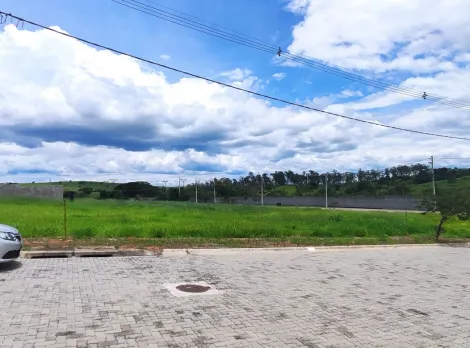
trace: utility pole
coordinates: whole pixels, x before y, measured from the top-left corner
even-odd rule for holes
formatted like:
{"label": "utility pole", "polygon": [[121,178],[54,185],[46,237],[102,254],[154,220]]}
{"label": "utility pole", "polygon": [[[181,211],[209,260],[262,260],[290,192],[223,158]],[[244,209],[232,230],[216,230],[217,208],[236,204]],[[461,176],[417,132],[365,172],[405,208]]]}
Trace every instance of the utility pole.
{"label": "utility pole", "polygon": [[216,190],[215,183],[213,189],[214,204],[218,203],[216,201]]}
{"label": "utility pole", "polygon": [[179,176],[179,188],[178,186],[179,192],[179,198],[181,195],[181,181],[183,184],[183,190],[184,188],[184,184],[186,180],[187,179],[181,178]]}
{"label": "utility pole", "polygon": [[197,188],[198,182],[198,178],[196,178],[195,181],[195,203],[198,203],[198,186]]}
{"label": "utility pole", "polygon": [[261,206],[264,206],[264,197],[263,182],[263,178],[261,175]]}
{"label": "utility pole", "polygon": [[168,197],[166,183],[168,182],[167,180],[163,180],[162,182],[165,188],[165,196],[168,201]]}
{"label": "utility pole", "polygon": [[325,177],[325,208],[328,208],[328,175],[326,172]]}
{"label": "utility pole", "polygon": [[430,161],[431,166],[432,176],[432,181],[433,195],[436,195],[435,181],[434,166],[434,157],[432,156],[430,157],[431,163]]}

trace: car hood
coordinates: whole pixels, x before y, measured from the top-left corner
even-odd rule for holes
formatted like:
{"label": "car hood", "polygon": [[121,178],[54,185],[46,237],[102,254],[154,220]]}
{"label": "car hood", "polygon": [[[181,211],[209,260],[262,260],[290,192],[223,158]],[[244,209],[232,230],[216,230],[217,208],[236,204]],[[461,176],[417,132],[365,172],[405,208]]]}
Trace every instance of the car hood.
{"label": "car hood", "polygon": [[19,231],[13,227],[7,225],[1,224],[0,225],[0,231],[3,232],[7,232],[17,234],[19,233]]}

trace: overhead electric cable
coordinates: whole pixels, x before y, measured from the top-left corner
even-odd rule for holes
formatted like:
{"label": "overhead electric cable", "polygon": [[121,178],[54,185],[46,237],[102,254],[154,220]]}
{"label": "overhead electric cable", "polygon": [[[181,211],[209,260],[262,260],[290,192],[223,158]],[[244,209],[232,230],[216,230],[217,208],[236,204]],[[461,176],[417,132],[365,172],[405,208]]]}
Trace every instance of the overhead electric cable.
{"label": "overhead electric cable", "polygon": [[371,121],[364,120],[353,117],[322,110],[294,102],[253,91],[225,83],[193,73],[176,68],[140,57],[115,49],[87,40],[78,37],[37,23],[32,21],[27,20],[17,16],[0,11],[0,15],[5,15],[18,21],[18,23],[26,23],[55,33],[100,48],[144,62],[153,65],[196,78],[200,79],[226,87],[260,97],[305,109],[325,114],[336,117],[372,125],[380,127],[419,134],[444,138],[470,141],[470,138],[439,134],[409,129],[388,125],[378,123]]}
{"label": "overhead electric cable", "polygon": [[[285,49],[261,41],[236,31],[231,30],[215,24],[170,8],[169,6],[157,5],[171,11],[182,14],[187,17],[181,16],[159,8],[158,7],[149,5],[137,0],[110,0],[121,5],[172,23],[228,41],[252,48],[274,55],[279,55],[286,59],[344,78],[359,83],[401,94],[409,97],[421,99],[460,109],[470,110],[470,104],[440,96],[432,95],[425,92],[410,88],[398,87],[386,82],[366,76],[358,74],[351,70],[332,64],[326,63],[314,58],[291,54]],[[203,23],[213,24],[207,25]]]}

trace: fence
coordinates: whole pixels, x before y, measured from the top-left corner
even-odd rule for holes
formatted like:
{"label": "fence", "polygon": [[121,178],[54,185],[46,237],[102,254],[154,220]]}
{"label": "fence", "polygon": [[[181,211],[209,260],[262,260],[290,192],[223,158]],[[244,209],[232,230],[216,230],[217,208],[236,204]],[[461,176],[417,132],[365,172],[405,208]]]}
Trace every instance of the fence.
{"label": "fence", "polygon": [[[419,207],[419,201],[411,196],[332,196],[328,198],[328,207],[347,208],[370,209],[399,210],[421,210]],[[306,206],[319,207],[326,207],[325,197],[309,197],[305,196],[301,197],[274,197],[266,196],[263,200],[264,205]],[[260,199],[232,197],[232,201],[233,201],[239,204],[254,205],[260,205],[261,203]]]}
{"label": "fence", "polygon": [[63,191],[64,191],[62,186],[49,185],[45,186],[23,186],[16,184],[0,184],[0,197],[22,197],[41,198],[63,200]]}

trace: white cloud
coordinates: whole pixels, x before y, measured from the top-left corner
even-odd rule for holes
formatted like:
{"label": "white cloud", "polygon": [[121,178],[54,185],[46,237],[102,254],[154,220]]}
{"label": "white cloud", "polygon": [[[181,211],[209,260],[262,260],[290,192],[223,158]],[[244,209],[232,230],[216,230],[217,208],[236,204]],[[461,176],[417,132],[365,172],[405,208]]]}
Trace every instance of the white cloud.
{"label": "white cloud", "polygon": [[[0,167],[3,181],[27,181],[54,178],[84,179],[118,177],[124,180],[156,180],[178,174],[191,175],[196,172],[226,172],[248,171],[353,169],[410,162],[434,154],[459,153],[470,158],[468,143],[402,133],[287,106],[275,105],[247,94],[197,79],[184,77],[175,82],[169,82],[163,72],[144,70],[135,60],[104,51],[100,51],[75,41],[44,31],[21,31],[10,24],[0,35]],[[330,96],[314,95],[312,100],[326,108],[342,108],[347,115],[383,123],[409,125],[416,129],[453,134],[470,133],[469,113],[451,112],[442,108],[400,111],[394,120],[386,111],[373,115],[365,112],[376,99],[392,98],[387,93],[368,96],[350,103],[337,104],[349,97],[361,98],[360,92],[348,89]],[[468,93],[470,72],[462,69],[458,72],[445,72],[434,78],[416,78],[405,81],[405,85],[434,91]],[[261,88],[259,79],[246,69],[239,68],[223,75],[237,85]],[[32,170],[43,174],[27,174]],[[391,105],[397,100],[380,104]]]}
{"label": "white cloud", "polygon": [[290,0],[288,4],[287,5],[288,10],[293,11],[291,12],[302,14],[307,10],[309,2],[309,0]]}
{"label": "white cloud", "polygon": [[470,62],[470,53],[462,53],[464,54],[460,54],[455,57],[455,61],[458,62]]}
{"label": "white cloud", "polygon": [[276,80],[279,81],[283,80],[286,76],[286,73],[280,72],[282,73],[275,73],[271,76]]}
{"label": "white cloud", "polygon": [[223,72],[220,75],[227,78],[231,80],[237,81],[246,79],[248,77],[252,74],[252,70],[246,69],[237,68],[232,70]]}
{"label": "white cloud", "polygon": [[171,56],[166,54],[162,54],[161,56],[160,54],[160,58],[163,60],[166,60],[167,61],[171,59]]}
{"label": "white cloud", "polygon": [[349,90],[343,90],[341,93],[342,96],[347,97],[362,97],[363,95],[364,94],[360,91],[355,91],[351,90],[347,89]]}
{"label": "white cloud", "polygon": [[466,0],[434,0],[430,6],[429,1],[423,0],[406,1],[388,0],[377,1],[373,0],[345,1],[339,0],[291,0],[288,7],[291,11],[304,14],[304,19],[293,29],[293,41],[289,49],[293,53],[306,55],[348,68],[368,70],[379,72],[398,70],[419,73],[454,70],[457,66],[448,60],[454,53],[470,51],[470,43],[467,39],[470,35],[470,2]]}

